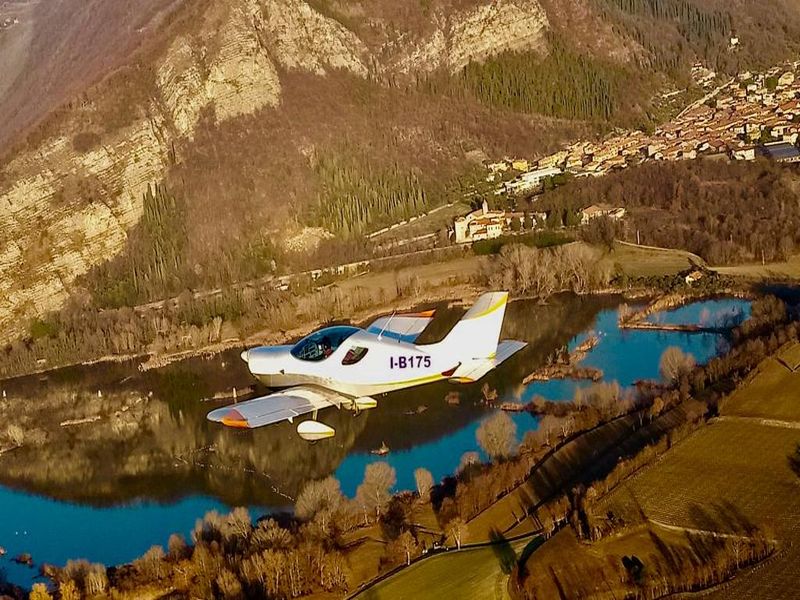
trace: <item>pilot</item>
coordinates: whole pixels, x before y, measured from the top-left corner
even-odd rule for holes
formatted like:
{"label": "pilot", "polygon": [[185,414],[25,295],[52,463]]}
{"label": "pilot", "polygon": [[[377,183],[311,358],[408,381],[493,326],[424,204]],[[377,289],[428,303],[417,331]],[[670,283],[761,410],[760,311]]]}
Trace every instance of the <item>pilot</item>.
{"label": "pilot", "polygon": [[323,355],[327,358],[329,356],[333,353],[332,346],[330,339],[326,336],[324,336],[321,341],[320,346],[321,346]]}

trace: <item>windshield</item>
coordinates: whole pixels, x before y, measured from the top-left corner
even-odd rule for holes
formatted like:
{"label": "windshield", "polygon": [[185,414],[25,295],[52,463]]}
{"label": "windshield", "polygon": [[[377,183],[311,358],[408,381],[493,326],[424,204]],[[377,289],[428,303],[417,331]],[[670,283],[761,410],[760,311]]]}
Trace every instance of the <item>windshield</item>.
{"label": "windshield", "polygon": [[348,326],[336,326],[320,330],[309,335],[298,342],[291,350],[291,354],[298,359],[310,361],[319,361],[324,359],[333,354],[340,345],[348,338],[360,329]]}

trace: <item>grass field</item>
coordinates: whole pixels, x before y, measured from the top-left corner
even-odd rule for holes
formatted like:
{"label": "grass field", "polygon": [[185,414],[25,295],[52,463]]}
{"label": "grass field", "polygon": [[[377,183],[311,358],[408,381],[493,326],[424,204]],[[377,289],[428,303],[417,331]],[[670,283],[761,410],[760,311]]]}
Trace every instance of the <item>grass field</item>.
{"label": "grass field", "polygon": [[617,242],[613,250],[605,258],[614,265],[618,265],[624,273],[632,277],[642,277],[668,275],[672,275],[690,268],[693,263],[701,265],[705,264],[702,258],[686,251],[671,249],[640,246],[625,243]]}
{"label": "grass field", "polygon": [[468,532],[465,538],[465,543],[477,543],[489,540],[493,530],[498,531],[510,537],[535,532],[538,528],[538,524],[533,518],[529,517],[517,525],[518,517],[525,513],[530,501],[523,487],[519,487],[468,522]]}
{"label": "grass field", "polygon": [[780,352],[778,357],[787,367],[793,371],[797,371],[800,366],[800,344],[792,344]]}
{"label": "grass field", "polygon": [[759,264],[718,267],[714,267],[714,270],[721,274],[756,279],[800,279],[800,255],[796,255],[784,262],[770,263],[765,265]]}
{"label": "grass field", "polygon": [[523,540],[496,547],[494,546],[446,553],[419,562],[391,577],[356,597],[360,600],[426,600],[463,599],[498,600],[508,598],[507,587],[508,576],[504,569],[504,565],[511,565],[531,540]]}
{"label": "grass field", "polygon": [[400,240],[430,233],[435,233],[448,226],[452,226],[453,221],[458,217],[467,214],[471,210],[469,204],[461,202],[457,202],[450,206],[444,206],[435,212],[419,218],[414,221],[398,227],[392,230],[378,235],[373,238],[376,243],[383,244],[395,240]]}

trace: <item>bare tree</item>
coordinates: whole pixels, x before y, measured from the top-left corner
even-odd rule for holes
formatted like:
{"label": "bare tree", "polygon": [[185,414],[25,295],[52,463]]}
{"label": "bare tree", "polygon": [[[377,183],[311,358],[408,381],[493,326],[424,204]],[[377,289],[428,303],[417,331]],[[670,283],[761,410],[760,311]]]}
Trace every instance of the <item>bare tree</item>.
{"label": "bare tree", "polygon": [[656,397],[649,411],[649,416],[651,421],[661,414],[664,409],[664,400],[660,397]]}
{"label": "bare tree", "polygon": [[477,442],[490,458],[494,460],[510,457],[513,453],[516,443],[516,436],[517,432],[516,425],[512,419],[504,412],[499,412],[494,415],[482,423],[476,433]]}
{"label": "bare tree", "polygon": [[460,517],[455,517],[447,523],[445,530],[446,537],[456,543],[458,549],[460,550],[463,540],[467,533],[468,529],[466,522]]}
{"label": "bare tree", "polygon": [[218,575],[216,579],[216,583],[221,595],[224,600],[240,600],[243,596],[243,592],[241,583],[238,577],[227,568],[223,568]]}
{"label": "bare tree", "polygon": [[375,511],[376,517],[380,517],[381,512],[391,498],[390,490],[396,484],[396,474],[395,469],[385,462],[376,462],[366,466],[363,483],[357,487],[356,498],[365,513],[365,521],[368,512]]}
{"label": "bare tree", "polygon": [[252,529],[252,521],[248,510],[244,507],[237,507],[232,510],[224,521],[221,529],[225,538],[237,538],[244,539],[249,535]]}
{"label": "bare tree", "polygon": [[480,463],[480,457],[478,453],[474,451],[469,451],[464,453],[461,457],[458,469],[458,473],[460,473],[466,469],[472,466]]}
{"label": "bare tree", "polygon": [[162,572],[162,564],[165,554],[162,547],[158,545],[154,545],[140,558],[133,562],[135,567],[144,577],[150,580],[160,579]]}
{"label": "bare tree", "polygon": [[46,585],[43,583],[35,583],[33,586],[29,595],[29,600],[52,600],[52,596],[49,592]]}
{"label": "bare tree", "polygon": [[106,591],[108,584],[108,580],[105,566],[99,563],[93,563],[84,581],[84,590],[87,595],[96,595]]}
{"label": "bare tree", "polygon": [[416,553],[418,546],[417,542],[411,532],[406,530],[399,537],[397,541],[405,554],[406,560],[406,564],[410,566],[411,556]]}
{"label": "bare tree", "polygon": [[170,558],[177,560],[184,558],[187,554],[188,547],[183,536],[174,532],[169,538],[167,547]]}
{"label": "bare tree", "polygon": [[618,415],[622,412],[623,406],[620,402],[621,388],[617,382],[599,382],[591,385],[586,388],[577,390],[575,394],[576,404],[580,404],[592,406],[598,410],[602,417],[607,419]]}
{"label": "bare tree", "polygon": [[78,588],[73,580],[69,579],[68,580],[62,581],[59,586],[59,596],[60,600],[80,600],[81,597]]}
{"label": "bare tree", "polygon": [[418,494],[421,500],[427,503],[430,499],[430,493],[434,485],[434,480],[430,471],[424,468],[417,468],[414,473],[415,480]]}
{"label": "bare tree", "polygon": [[554,434],[560,429],[560,425],[561,419],[553,415],[546,415],[539,421],[539,431],[541,431],[542,438],[545,444],[549,446],[552,444]]}
{"label": "bare tree", "polygon": [[659,365],[659,369],[662,376],[666,381],[672,383],[676,381],[684,375],[689,374],[695,365],[695,359],[691,354],[685,353],[678,347],[672,346],[664,350],[660,359]]}
{"label": "bare tree", "polygon": [[330,476],[324,479],[308,482],[298,496],[295,506],[296,515],[303,520],[319,519],[320,525],[323,531],[327,532],[331,518],[339,509],[344,501],[339,482],[336,478]]}

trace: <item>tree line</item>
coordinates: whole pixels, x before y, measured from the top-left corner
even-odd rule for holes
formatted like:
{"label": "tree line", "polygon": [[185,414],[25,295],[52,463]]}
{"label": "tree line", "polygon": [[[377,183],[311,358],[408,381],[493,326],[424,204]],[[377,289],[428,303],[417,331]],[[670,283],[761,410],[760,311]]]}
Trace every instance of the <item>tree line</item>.
{"label": "tree line", "polygon": [[584,178],[546,194],[542,199],[543,209],[556,211],[573,210],[594,204],[605,203],[626,207],[630,213],[623,227],[616,227],[609,235],[636,242],[638,232],[642,244],[687,250],[699,255],[710,263],[719,265],[750,261],[769,262],[788,258],[800,242],[800,204],[795,193],[796,177],[790,169],[772,162],[725,162],[707,160],[672,162],[650,162],[599,178]]}
{"label": "tree line", "polygon": [[519,296],[531,296],[537,298],[545,298],[558,291],[571,291],[579,293],[605,288],[611,280],[613,275],[611,265],[603,261],[601,253],[585,246],[573,244],[542,249],[519,244],[512,244],[502,247],[496,261],[488,265],[483,275],[487,288],[506,289]]}
{"label": "tree line", "polygon": [[186,208],[184,202],[168,192],[164,185],[158,184],[154,186],[149,185],[143,197],[143,213],[140,221],[129,236],[128,245],[122,254],[96,267],[86,279],[96,301],[102,306],[118,307],[129,306],[177,293],[186,286],[187,277],[185,259],[185,249],[187,241],[186,218]]}
{"label": "tree line", "polygon": [[377,168],[367,160],[339,155],[327,154],[318,158],[314,168],[320,180],[321,190],[318,195],[313,218],[318,224],[346,237],[363,235],[374,229],[416,216],[428,210],[442,200],[440,194],[430,192],[417,171],[402,169],[397,163],[385,169]]}

